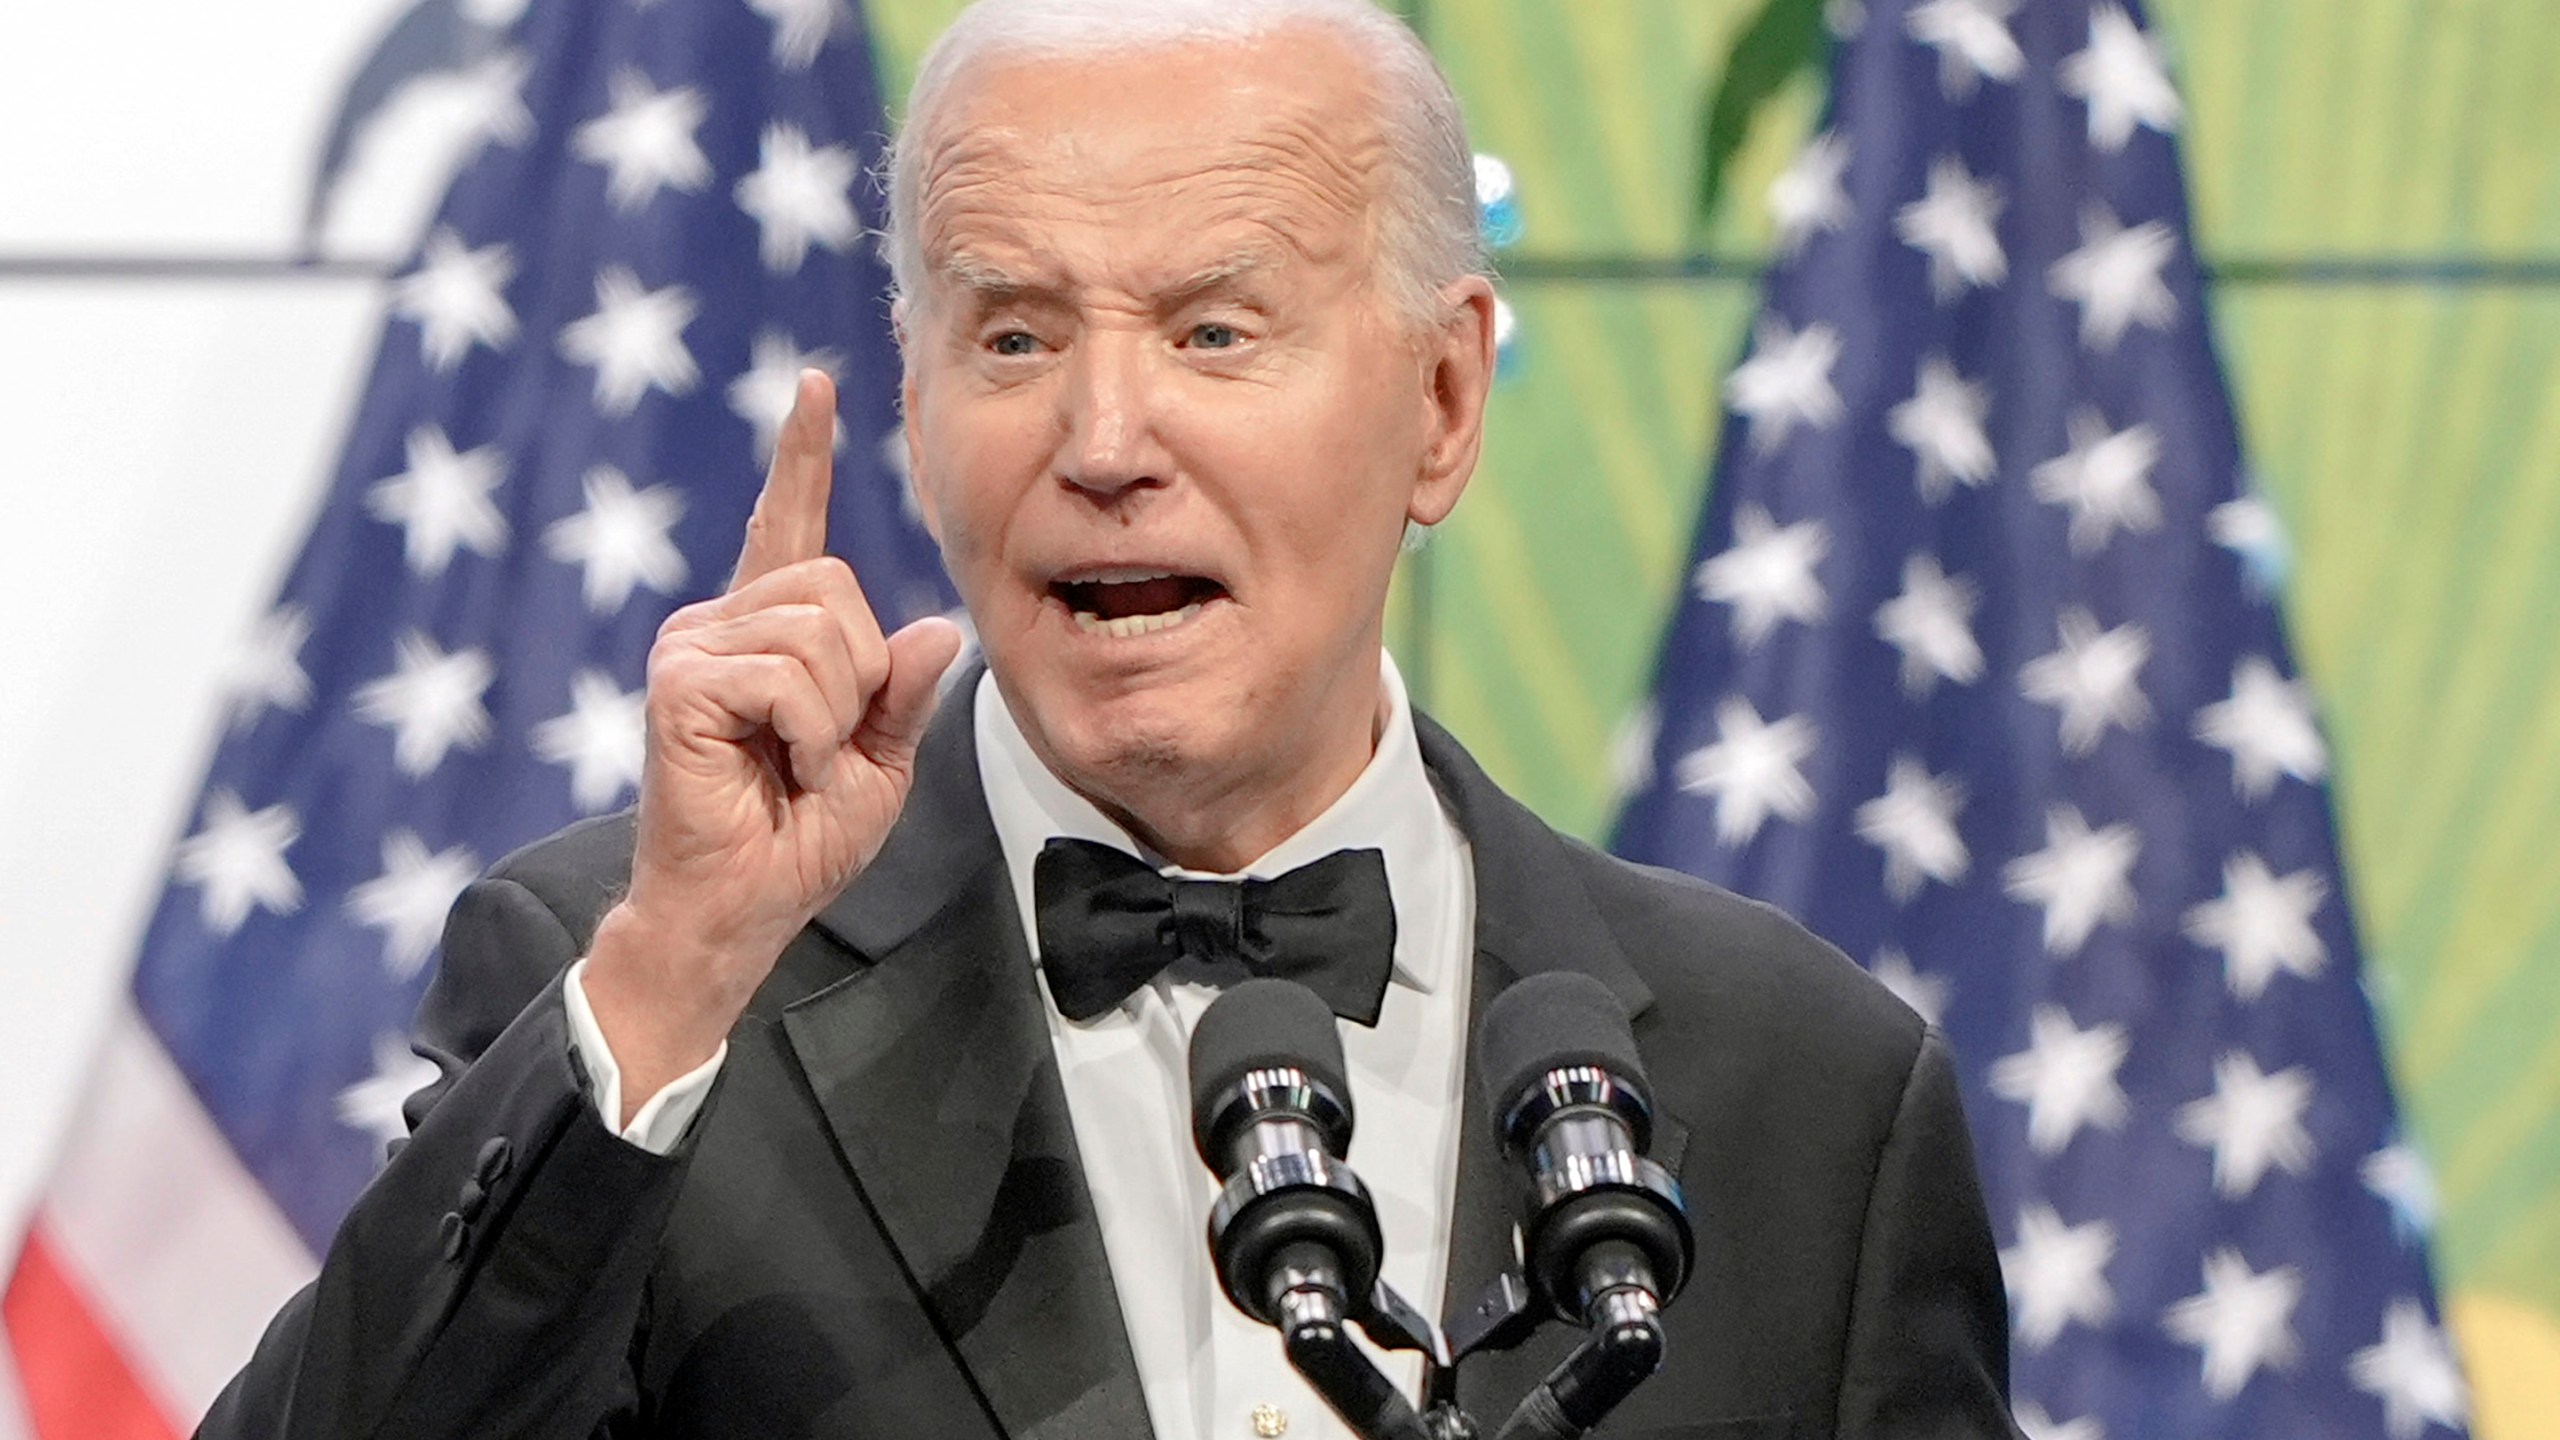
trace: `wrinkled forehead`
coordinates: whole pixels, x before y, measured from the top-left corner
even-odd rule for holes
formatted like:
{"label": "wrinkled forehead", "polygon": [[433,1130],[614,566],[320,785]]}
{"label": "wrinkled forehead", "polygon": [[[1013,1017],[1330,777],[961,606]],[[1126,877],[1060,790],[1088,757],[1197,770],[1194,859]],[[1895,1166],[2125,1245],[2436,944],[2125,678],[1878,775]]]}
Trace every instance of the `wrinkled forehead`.
{"label": "wrinkled forehead", "polygon": [[1247,40],[1194,41],[1088,54],[996,57],[960,78],[920,146],[918,232],[928,277],[969,279],[1010,254],[1007,270],[1039,255],[1065,225],[1111,228],[1178,250],[1186,237],[1231,248],[1260,236],[1276,248],[1319,263],[1370,255],[1388,156],[1369,70],[1337,36],[1299,27]]}

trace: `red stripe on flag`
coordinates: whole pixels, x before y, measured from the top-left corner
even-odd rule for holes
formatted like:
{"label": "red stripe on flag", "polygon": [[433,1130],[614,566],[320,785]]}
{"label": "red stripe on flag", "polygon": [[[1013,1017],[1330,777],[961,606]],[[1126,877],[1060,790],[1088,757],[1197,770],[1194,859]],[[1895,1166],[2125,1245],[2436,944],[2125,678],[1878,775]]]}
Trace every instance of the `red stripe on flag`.
{"label": "red stripe on flag", "polygon": [[176,1440],[179,1434],[88,1305],[74,1278],[56,1262],[42,1225],[31,1226],[0,1310],[15,1357],[20,1385],[37,1440]]}

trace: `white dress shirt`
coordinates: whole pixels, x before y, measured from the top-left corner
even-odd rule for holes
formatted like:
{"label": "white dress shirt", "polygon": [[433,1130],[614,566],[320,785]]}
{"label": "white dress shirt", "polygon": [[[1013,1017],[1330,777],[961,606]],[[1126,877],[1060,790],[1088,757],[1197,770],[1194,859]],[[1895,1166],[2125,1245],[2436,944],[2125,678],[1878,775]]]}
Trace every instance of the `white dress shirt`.
{"label": "white dress shirt", "polygon": [[[1190,1141],[1187,1039],[1217,990],[1160,975],[1117,1007],[1082,1023],[1045,1008],[1073,1127],[1153,1428],[1160,1440],[1349,1440],[1351,1433],[1286,1363],[1277,1333],[1237,1311],[1220,1291],[1205,1236],[1217,1185]],[[1316,820],[1231,877],[1270,878],[1344,848],[1381,850],[1398,923],[1392,976],[1376,1027],[1341,1025],[1358,1126],[1348,1159],[1374,1196],[1385,1241],[1383,1278],[1426,1315],[1440,1310],[1460,1134],[1465,1027],[1473,969],[1474,892],[1471,850],[1428,780],[1400,674],[1382,655],[1383,714],[1374,757],[1349,789]],[[1106,843],[1176,874],[1202,879],[1150,852],[1041,765],[989,677],[981,677],[974,712],[979,773],[1035,963],[1034,860],[1048,839],[1062,836]],[[700,1106],[722,1057],[717,1056],[643,1105],[623,1137],[662,1153],[673,1145]],[[573,971],[566,992],[572,1035],[610,1126],[620,1106],[618,1074]],[[1376,1356],[1409,1396],[1419,1383],[1418,1356]]]}

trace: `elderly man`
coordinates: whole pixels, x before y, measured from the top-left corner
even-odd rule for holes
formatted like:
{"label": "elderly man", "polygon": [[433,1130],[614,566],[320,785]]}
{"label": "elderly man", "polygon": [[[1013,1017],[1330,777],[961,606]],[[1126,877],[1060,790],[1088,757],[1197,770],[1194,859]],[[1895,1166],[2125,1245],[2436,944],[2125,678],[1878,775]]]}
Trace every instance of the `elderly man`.
{"label": "elderly man", "polygon": [[[1331,979],[1364,1128],[1351,1156],[1380,1198],[1390,1282],[1430,1306],[1463,1304],[1512,1259],[1508,1187],[1468,1075],[1470,1016],[1517,978],[1563,968],[1598,977],[1631,1010],[1700,1236],[1696,1276],[1669,1313],[1669,1363],[1604,1429],[1652,1435],[2006,1435],[2004,1301],[1947,1058],[1937,1037],[1844,959],[1765,907],[1602,857],[1545,829],[1412,708],[1381,645],[1383,603],[1402,534],[1450,513],[1476,461],[1494,348],[1463,130],[1444,82],[1411,34],[1361,0],[982,0],[925,58],[896,160],[892,234],[912,475],[988,660],[935,698],[960,637],[938,620],[882,637],[853,574],[824,549],[833,394],[806,375],[727,595],[677,613],[651,656],[647,768],[636,813],[574,829],[506,861],[457,905],[417,1035],[443,1077],[411,1102],[413,1134],[207,1423],[208,1435],[1311,1436],[1343,1434],[1261,1329],[1220,1298],[1201,1236],[1212,1184],[1188,1150],[1184,1044],[1217,985],[1253,960],[1198,945],[1153,974],[1087,942],[1093,884],[1252,876],[1344,911],[1339,953],[1375,962]],[[1461,1372],[1469,1409],[1497,1421],[1572,1340],[1559,1333]]]}

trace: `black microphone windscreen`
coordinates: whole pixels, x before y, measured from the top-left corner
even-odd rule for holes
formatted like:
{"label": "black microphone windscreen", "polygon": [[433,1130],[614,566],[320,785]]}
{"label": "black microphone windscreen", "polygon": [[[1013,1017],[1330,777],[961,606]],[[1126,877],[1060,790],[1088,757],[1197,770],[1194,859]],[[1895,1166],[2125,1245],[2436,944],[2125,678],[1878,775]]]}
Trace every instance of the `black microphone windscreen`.
{"label": "black microphone windscreen", "polygon": [[1489,1114],[1499,1123],[1518,1098],[1551,1070],[1572,1065],[1597,1065],[1642,1091],[1649,1091],[1627,1012],[1613,992],[1599,980],[1581,972],[1559,971],[1532,976],[1505,989],[1487,1006],[1478,1037],[1478,1062]]}
{"label": "black microphone windscreen", "polygon": [[1226,989],[1204,1012],[1193,1030],[1188,1053],[1195,1137],[1221,1099],[1252,1070],[1292,1065],[1326,1086],[1348,1111],[1350,1096],[1345,1059],[1335,1015],[1324,999],[1302,984],[1275,978],[1256,978]]}

